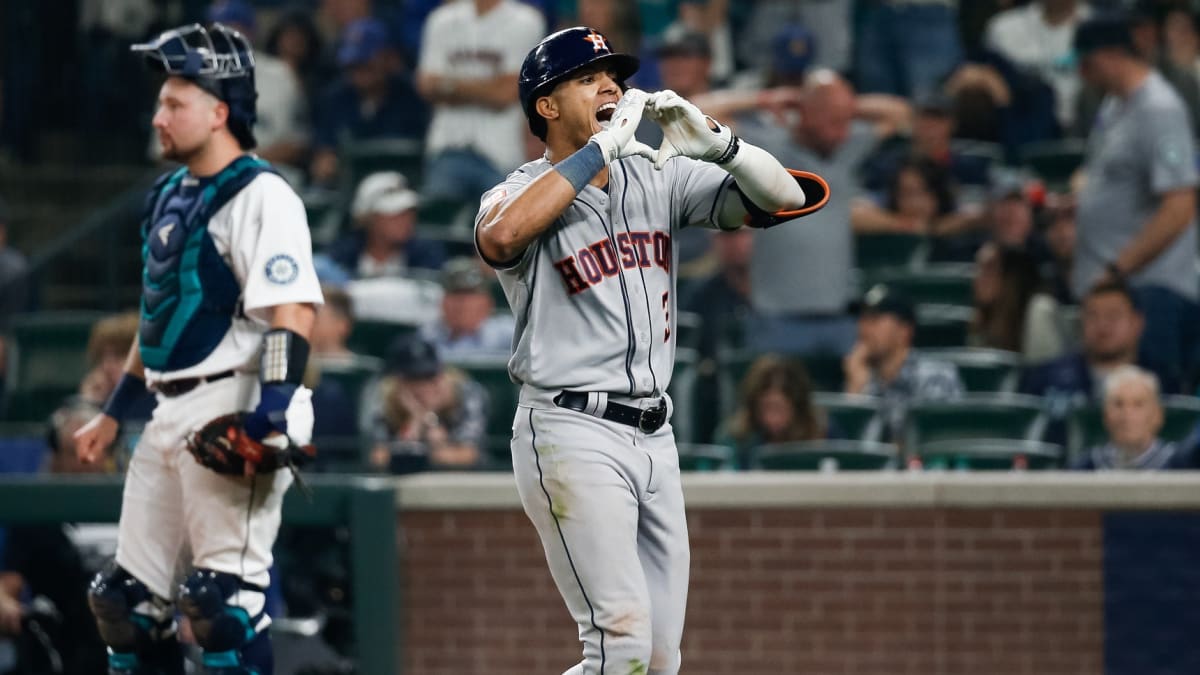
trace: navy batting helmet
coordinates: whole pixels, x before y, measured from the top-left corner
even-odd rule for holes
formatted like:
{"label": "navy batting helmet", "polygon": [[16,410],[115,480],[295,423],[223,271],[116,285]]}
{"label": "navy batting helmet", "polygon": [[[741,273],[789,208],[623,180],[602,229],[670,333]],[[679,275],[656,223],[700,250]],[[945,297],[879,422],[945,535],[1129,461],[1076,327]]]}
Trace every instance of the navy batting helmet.
{"label": "navy batting helmet", "polygon": [[230,110],[228,127],[244,150],[257,145],[253,135],[253,126],[256,120],[256,92],[254,74],[254,57],[249,41],[238,31],[216,22],[207,29],[199,24],[193,24],[165,31],[150,42],[132,45],[130,50],[144,56],[153,69],[168,75],[188,79],[226,103]]}
{"label": "navy batting helmet", "polygon": [[637,71],[640,61],[634,56],[612,52],[607,39],[594,29],[586,27],[572,27],[549,35],[530,51],[523,62],[519,76],[519,94],[522,107],[526,114],[531,132],[545,141],[546,121],[533,109],[536,100],[552,91],[554,86],[582,67],[599,63],[608,63],[614,69],[617,81],[622,83]]}

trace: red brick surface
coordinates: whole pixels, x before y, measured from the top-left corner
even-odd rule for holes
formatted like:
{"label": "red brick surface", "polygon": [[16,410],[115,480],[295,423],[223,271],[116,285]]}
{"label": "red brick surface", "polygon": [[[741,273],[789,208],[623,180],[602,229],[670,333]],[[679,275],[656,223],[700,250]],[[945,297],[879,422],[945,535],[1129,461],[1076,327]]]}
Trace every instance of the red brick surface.
{"label": "red brick surface", "polygon": [[[762,509],[689,511],[693,559],[682,674],[691,675],[869,674],[958,675],[1094,675],[1102,671],[1101,513],[1083,510],[831,510]],[[410,512],[401,514],[404,671],[407,675],[558,675],[581,657],[576,629],[552,584],[535,532],[521,511]]]}

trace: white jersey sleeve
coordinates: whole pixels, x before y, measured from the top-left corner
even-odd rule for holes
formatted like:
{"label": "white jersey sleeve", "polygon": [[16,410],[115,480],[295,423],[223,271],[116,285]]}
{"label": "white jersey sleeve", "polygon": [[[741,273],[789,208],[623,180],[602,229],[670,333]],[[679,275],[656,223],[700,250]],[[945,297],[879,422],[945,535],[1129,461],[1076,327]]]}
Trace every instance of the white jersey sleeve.
{"label": "white jersey sleeve", "polygon": [[321,304],[323,300],[312,259],[311,237],[302,201],[282,178],[273,174],[262,174],[250,185],[245,199],[239,205],[243,211],[234,215],[231,236],[230,258],[235,274],[243,282],[243,309],[248,315],[263,321],[269,321],[268,308],[284,304],[301,303]]}
{"label": "white jersey sleeve", "polygon": [[671,172],[669,186],[674,213],[678,219],[676,227],[696,226],[721,230],[720,215],[725,200],[731,197],[737,198],[733,193],[734,179],[728,172],[713,164],[685,157],[675,157],[667,163],[664,170]]}

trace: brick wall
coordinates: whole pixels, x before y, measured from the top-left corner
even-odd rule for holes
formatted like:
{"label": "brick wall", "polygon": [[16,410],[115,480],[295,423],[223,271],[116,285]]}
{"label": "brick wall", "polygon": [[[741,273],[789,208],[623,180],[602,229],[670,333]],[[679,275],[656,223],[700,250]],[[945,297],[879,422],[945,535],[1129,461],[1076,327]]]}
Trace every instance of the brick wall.
{"label": "brick wall", "polygon": [[[1102,672],[1102,522],[1098,510],[968,509],[779,509],[698,509],[688,512],[694,553],[682,672],[688,675],[848,674],[1093,675]],[[535,532],[521,511],[401,511],[404,672],[408,675],[541,675],[561,672],[581,658],[576,629],[552,584]]]}

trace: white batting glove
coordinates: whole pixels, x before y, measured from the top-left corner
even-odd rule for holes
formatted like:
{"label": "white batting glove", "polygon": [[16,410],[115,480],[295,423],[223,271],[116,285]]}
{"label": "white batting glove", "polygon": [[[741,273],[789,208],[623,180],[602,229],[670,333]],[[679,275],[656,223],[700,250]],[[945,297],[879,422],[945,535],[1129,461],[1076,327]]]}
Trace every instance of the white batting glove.
{"label": "white batting glove", "polygon": [[645,91],[631,88],[625,91],[605,128],[593,135],[590,140],[601,148],[606,164],[620,158],[638,154],[652,160],[655,155],[654,149],[634,139],[634,134],[642,119],[649,96]]}
{"label": "white batting glove", "polygon": [[705,161],[722,163],[731,159],[736,149],[736,138],[730,129],[704,114],[693,104],[669,89],[650,94],[648,106],[650,118],[662,126],[663,140],[655,156],[655,168],[661,170],[669,159],[676,156],[684,156]]}

